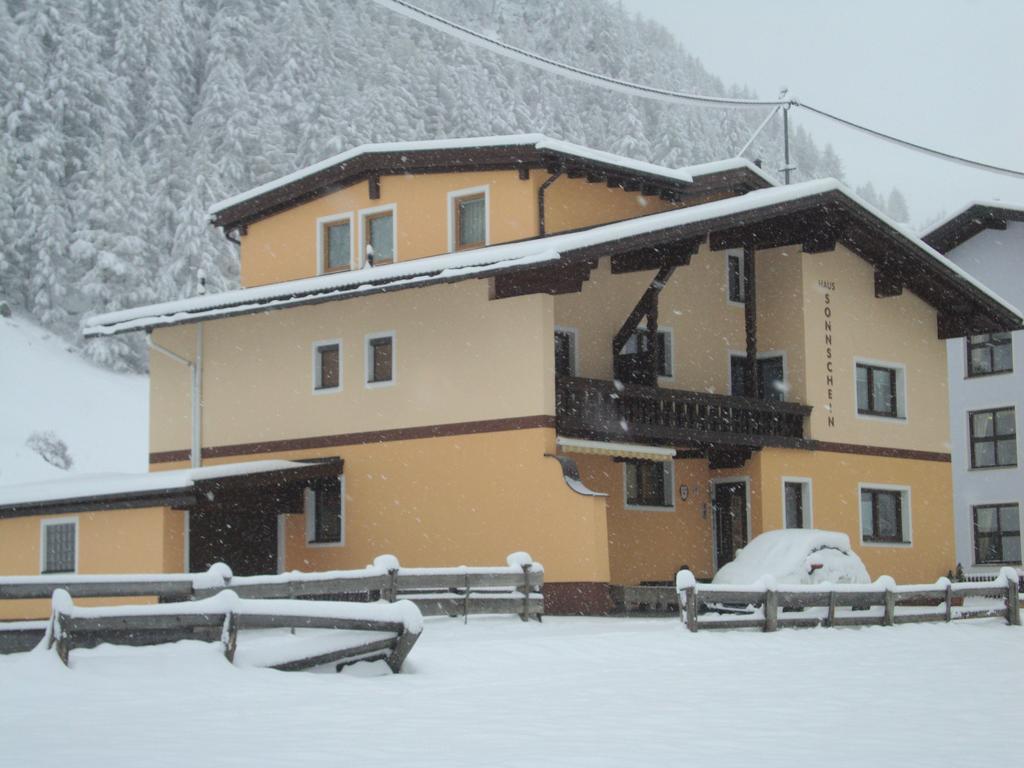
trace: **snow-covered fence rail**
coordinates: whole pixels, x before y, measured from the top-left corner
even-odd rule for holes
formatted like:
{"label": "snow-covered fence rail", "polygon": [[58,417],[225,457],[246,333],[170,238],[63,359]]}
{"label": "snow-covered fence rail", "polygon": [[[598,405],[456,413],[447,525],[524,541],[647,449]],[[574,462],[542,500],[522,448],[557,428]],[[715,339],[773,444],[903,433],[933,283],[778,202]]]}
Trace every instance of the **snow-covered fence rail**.
{"label": "snow-covered fence rail", "polygon": [[238,647],[238,633],[242,630],[287,628],[294,629],[342,630],[326,636],[310,637],[312,644],[286,635],[280,646],[269,653],[265,648],[247,660],[253,665],[283,670],[298,670],[334,663],[337,669],[359,661],[383,660],[396,674],[422,631],[422,617],[418,609],[406,600],[391,604],[371,604],[277,600],[244,600],[228,589],[203,600],[171,604],[88,607],[75,606],[70,595],[63,589],[53,594],[51,619],[46,631],[47,648],[53,648],[66,666],[72,649],[94,647],[102,643],[141,646],[188,640],[222,642],[225,657],[234,664]]}
{"label": "snow-covered fence rail", "polygon": [[[896,624],[945,621],[979,618],[1005,617],[1008,624],[1020,626],[1020,610],[1017,573],[1012,569],[1006,567],[996,578],[988,582],[954,583],[944,578],[931,585],[898,585],[888,576],[869,584],[776,585],[770,578],[749,586],[699,584],[691,572],[682,570],[677,576],[680,617],[690,631],[717,628],[760,628],[767,632],[789,627],[891,626]],[[958,604],[968,597],[1003,599],[1003,606],[966,607]]]}

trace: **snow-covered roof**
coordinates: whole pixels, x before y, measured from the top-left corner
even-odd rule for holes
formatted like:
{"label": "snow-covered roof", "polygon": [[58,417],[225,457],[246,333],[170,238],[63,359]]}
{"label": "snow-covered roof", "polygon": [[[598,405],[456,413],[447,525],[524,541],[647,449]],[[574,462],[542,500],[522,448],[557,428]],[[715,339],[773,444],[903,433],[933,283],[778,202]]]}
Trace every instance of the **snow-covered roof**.
{"label": "snow-covered roof", "polygon": [[1024,220],[1024,203],[1015,203],[996,200],[974,201],[967,204],[921,233],[921,239],[945,254],[953,248],[977,234],[984,229],[995,225],[997,220],[1009,220],[1020,221]]}
{"label": "snow-covered roof", "polygon": [[742,157],[735,157],[698,164],[683,166],[677,169],[688,174],[695,179],[708,175],[746,170],[756,175],[770,186],[778,186],[778,182],[770,176],[761,168],[754,163]]}
{"label": "snow-covered roof", "polygon": [[75,500],[134,496],[141,497],[168,492],[191,490],[198,483],[227,478],[293,470],[308,470],[311,465],[307,463],[277,460],[260,460],[186,469],[139,473],[111,473],[74,475],[49,481],[4,485],[0,485],[0,511],[15,507],[24,507]]}
{"label": "snow-covered roof", "polygon": [[916,233],[869,205],[836,180],[825,179],[752,191],[744,195],[563,234],[359,270],[224,292],[109,313],[91,318],[84,325],[84,335],[92,337],[304,304],[349,298],[367,294],[492,275],[556,261],[577,250],[670,230],[694,236],[727,224],[733,226],[746,214],[762,213],[767,218],[803,205],[812,206],[826,197],[860,210],[882,224],[887,235],[935,270],[938,276],[974,293],[973,299],[991,303],[1020,322],[1020,311],[922,241]]}
{"label": "snow-covered roof", "polygon": [[675,182],[690,183],[693,179],[686,169],[674,169],[598,150],[535,133],[513,135],[367,144],[356,147],[218,202],[208,208],[211,216],[237,205],[307,178],[325,170],[368,155],[434,152],[445,150],[460,150],[517,147],[527,147],[615,167],[640,175],[658,177]]}
{"label": "snow-covered roof", "polygon": [[973,209],[980,209],[1018,213],[1024,214],[1024,203],[1013,203],[992,199],[994,200],[975,200],[964,205],[951,214],[925,228],[921,233],[922,238],[946,225],[965,214],[969,214]]}

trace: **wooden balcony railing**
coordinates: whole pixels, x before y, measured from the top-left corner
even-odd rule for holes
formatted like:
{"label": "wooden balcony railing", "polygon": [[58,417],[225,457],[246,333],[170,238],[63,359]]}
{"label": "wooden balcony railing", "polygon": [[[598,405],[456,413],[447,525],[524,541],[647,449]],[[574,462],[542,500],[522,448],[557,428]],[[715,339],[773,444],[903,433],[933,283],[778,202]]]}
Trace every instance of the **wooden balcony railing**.
{"label": "wooden balcony railing", "polygon": [[631,442],[669,446],[708,445],[759,447],[801,447],[804,443],[804,421],[812,409],[807,405],[636,385],[622,385],[612,381],[560,376],[556,386],[557,431],[562,436],[597,440]]}

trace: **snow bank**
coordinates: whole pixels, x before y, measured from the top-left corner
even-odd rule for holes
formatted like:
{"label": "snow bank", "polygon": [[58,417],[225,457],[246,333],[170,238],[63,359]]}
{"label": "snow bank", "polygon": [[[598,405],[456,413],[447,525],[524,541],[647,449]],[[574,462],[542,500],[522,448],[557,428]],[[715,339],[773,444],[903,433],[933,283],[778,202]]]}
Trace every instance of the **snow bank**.
{"label": "snow bank", "polygon": [[735,560],[723,566],[714,577],[713,584],[752,585],[770,577],[780,584],[813,584],[827,582],[835,584],[865,584],[870,582],[866,568],[851,548],[848,536],[842,533],[810,529],[788,529],[763,532],[737,553]]}

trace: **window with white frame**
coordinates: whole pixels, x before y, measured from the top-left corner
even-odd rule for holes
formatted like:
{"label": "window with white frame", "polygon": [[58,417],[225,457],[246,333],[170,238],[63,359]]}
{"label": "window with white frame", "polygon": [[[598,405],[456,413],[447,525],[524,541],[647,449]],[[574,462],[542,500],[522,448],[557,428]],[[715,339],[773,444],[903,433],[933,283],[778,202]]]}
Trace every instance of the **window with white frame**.
{"label": "window with white frame", "polygon": [[372,334],[366,338],[366,382],[369,387],[387,385],[395,382],[395,333]]}
{"label": "window with white frame", "polygon": [[308,544],[330,544],[343,545],[345,541],[345,485],[344,476],[319,481],[305,491],[305,509],[307,540]]}
{"label": "window with white frame", "polygon": [[1017,451],[1014,406],[969,412],[969,425],[971,469],[979,469],[1013,466],[1017,466]]}
{"label": "window with white frame", "polygon": [[333,340],[314,343],[313,367],[314,391],[319,392],[327,392],[336,391],[341,388],[341,341]]}
{"label": "window with white frame", "polygon": [[812,527],[811,516],[811,485],[809,480],[784,478],[783,485],[784,524],[787,529],[800,529]]}
{"label": "window with white frame", "polygon": [[1012,338],[1010,333],[1006,332],[969,336],[966,341],[967,353],[967,377],[976,377],[1002,373],[1012,372],[1013,368],[1012,351]]}
{"label": "window with white frame", "polygon": [[353,265],[352,252],[353,237],[352,214],[341,214],[320,218],[317,222],[318,257],[319,271],[325,273],[343,271],[351,269]]}
{"label": "window with white frame", "polygon": [[904,488],[860,486],[860,508],[862,541],[866,543],[901,544],[910,543],[910,525],[909,492]]}
{"label": "window with white frame", "polygon": [[362,231],[365,253],[365,266],[379,266],[393,263],[396,259],[396,210],[394,204],[378,208],[361,211]]}
{"label": "window with white frame", "polygon": [[41,573],[45,574],[62,573],[74,573],[77,568],[77,521],[73,519],[65,520],[42,520],[41,535]]}
{"label": "window with white frame", "polygon": [[669,509],[674,507],[673,482],[673,461],[628,460],[624,462],[625,504],[631,508],[664,508]]}

